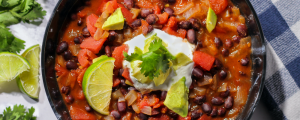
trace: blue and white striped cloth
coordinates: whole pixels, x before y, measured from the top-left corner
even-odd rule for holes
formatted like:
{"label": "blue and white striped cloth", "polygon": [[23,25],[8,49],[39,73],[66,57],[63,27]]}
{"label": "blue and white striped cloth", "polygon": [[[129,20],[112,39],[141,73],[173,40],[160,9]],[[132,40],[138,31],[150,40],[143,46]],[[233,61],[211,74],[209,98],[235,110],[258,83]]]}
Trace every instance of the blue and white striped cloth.
{"label": "blue and white striped cloth", "polygon": [[262,100],[265,103],[273,118],[274,119],[282,120],[283,119],[296,120],[300,120],[300,40],[300,0],[250,0],[259,18],[264,34],[266,41],[267,66],[265,79],[265,85],[261,101]]}

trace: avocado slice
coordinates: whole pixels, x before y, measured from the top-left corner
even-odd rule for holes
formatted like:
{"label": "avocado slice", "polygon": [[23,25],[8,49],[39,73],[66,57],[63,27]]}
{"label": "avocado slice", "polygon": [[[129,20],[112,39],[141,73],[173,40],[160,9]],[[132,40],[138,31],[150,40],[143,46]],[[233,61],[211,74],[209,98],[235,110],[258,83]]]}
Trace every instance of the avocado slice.
{"label": "avocado slice", "polygon": [[207,17],[206,22],[206,27],[209,33],[215,28],[217,21],[217,16],[214,11],[210,8],[209,8]]}
{"label": "avocado slice", "polygon": [[113,14],[105,21],[102,27],[103,30],[119,30],[123,29],[124,23],[124,18],[122,13],[121,8],[117,8]]}
{"label": "avocado slice", "polygon": [[175,56],[175,60],[173,62],[173,67],[176,71],[179,67],[184,66],[192,62],[192,60],[187,56],[183,53],[179,53]]}
{"label": "avocado slice", "polygon": [[133,69],[132,73],[132,77],[133,75],[139,82],[144,83],[149,83],[153,81],[147,77],[144,76],[141,72],[141,68],[139,67],[142,63],[142,61],[138,60],[134,60],[136,61],[131,62],[131,68]]}
{"label": "avocado slice", "polygon": [[166,106],[173,111],[178,114],[182,117],[186,117],[188,113],[188,95],[189,91],[186,85],[185,84],[186,79],[187,78],[183,77],[182,78],[172,85],[167,94],[165,101],[164,100],[164,105]]}
{"label": "avocado slice", "polygon": [[171,69],[170,67],[166,72],[167,73],[162,73],[164,72],[160,71],[160,75],[159,76],[154,78],[153,80],[155,84],[155,86],[158,86],[164,83],[172,70]]}
{"label": "avocado slice", "polygon": [[[149,51],[149,49],[151,42],[157,39],[162,39],[158,37],[156,32],[155,34],[145,40],[145,44],[144,48],[143,53],[145,53]],[[168,44],[164,42],[162,42],[162,44],[164,47],[168,47]]]}

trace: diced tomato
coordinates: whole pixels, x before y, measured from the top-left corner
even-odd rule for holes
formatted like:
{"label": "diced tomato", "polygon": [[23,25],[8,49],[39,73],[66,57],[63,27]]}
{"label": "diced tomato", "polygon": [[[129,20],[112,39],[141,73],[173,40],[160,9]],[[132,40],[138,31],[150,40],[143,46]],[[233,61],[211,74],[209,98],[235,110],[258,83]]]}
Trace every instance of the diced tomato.
{"label": "diced tomato", "polygon": [[161,14],[161,10],[159,6],[157,5],[155,5],[154,10],[154,14]]}
{"label": "diced tomato", "polygon": [[103,9],[105,9],[102,11],[107,11],[108,13],[112,13],[119,7],[117,1],[115,0],[113,0],[108,2],[104,5]]}
{"label": "diced tomato", "polygon": [[99,14],[100,13],[104,12],[104,9],[102,8],[104,8],[106,4],[109,0],[102,0],[96,12]]}
{"label": "diced tomato", "polygon": [[78,17],[83,18],[87,16],[87,11],[83,9],[84,10],[79,11],[77,14]]}
{"label": "diced tomato", "polygon": [[57,77],[58,76],[64,75],[64,74],[68,73],[68,70],[66,68],[59,66],[61,65],[56,64],[55,67]]}
{"label": "diced tomato", "polygon": [[177,36],[183,38],[183,40],[186,36],[187,32],[185,29],[179,29],[177,30],[178,34]]}
{"label": "diced tomato", "polygon": [[172,16],[172,17],[169,18],[166,26],[174,29],[177,29],[177,22],[176,18]]}
{"label": "diced tomato", "polygon": [[117,78],[113,80],[113,87],[117,87],[121,82],[120,79]]}
{"label": "diced tomato", "polygon": [[178,116],[178,120],[191,120],[191,117],[190,116],[184,117]]}
{"label": "diced tomato", "polygon": [[96,40],[92,37],[88,37],[90,38],[85,38],[83,42],[81,43],[80,48],[83,49],[87,49],[91,51],[95,54],[99,53],[99,52],[101,49],[103,45],[103,43],[107,40],[105,39]]}
{"label": "diced tomato", "polygon": [[214,30],[215,31],[219,33],[226,33],[226,30],[223,29],[217,26],[216,26]]}
{"label": "diced tomato", "polygon": [[228,0],[209,0],[210,6],[214,11],[217,15],[218,14],[225,10],[228,5]]}
{"label": "diced tomato", "polygon": [[159,120],[170,120],[170,117],[168,115],[164,114],[160,116]]}
{"label": "diced tomato", "polygon": [[193,60],[196,64],[197,65],[201,66],[203,69],[209,71],[212,67],[215,60],[215,57],[212,56],[206,53],[199,51],[195,51],[193,56]]}
{"label": "diced tomato", "polygon": [[94,35],[97,29],[95,26],[96,21],[97,23],[98,16],[94,14],[89,15],[86,19],[87,23],[87,28],[89,31],[91,35],[91,36],[95,36]]}
{"label": "diced tomato", "polygon": [[149,106],[149,102],[147,101],[149,101],[147,96],[145,96],[142,101],[140,101],[139,105],[138,105],[140,109],[144,107],[145,106]]}
{"label": "diced tomato", "polygon": [[171,28],[167,26],[165,26],[162,30],[169,34],[177,36],[177,32]]}
{"label": "diced tomato", "polygon": [[197,120],[210,120],[210,118],[205,114],[204,114]]}
{"label": "diced tomato", "polygon": [[84,94],[82,89],[77,89],[77,93],[76,91],[77,95],[76,97],[81,100],[84,100],[85,98]]}
{"label": "diced tomato", "polygon": [[127,80],[128,80],[132,83],[133,83],[131,79],[129,73],[130,75],[130,73],[128,68],[125,68],[122,74],[123,77]]}
{"label": "diced tomato", "polygon": [[154,8],[154,7],[151,2],[150,2],[147,0],[140,0],[138,1],[137,1],[136,5],[141,8]]}
{"label": "diced tomato", "polygon": [[131,120],[132,116],[132,113],[131,112],[127,112],[125,116],[122,117],[122,120]]}
{"label": "diced tomato", "polygon": [[70,109],[70,115],[72,119],[77,120],[81,119],[82,120],[92,120],[96,119],[94,115],[90,113],[89,113],[85,110],[78,108],[74,106],[71,106]]}
{"label": "diced tomato", "polygon": [[78,74],[77,81],[80,87],[82,86],[82,83],[83,77],[87,69],[88,68],[84,68],[82,69],[78,69]]}
{"label": "diced tomato", "polygon": [[115,58],[115,64],[114,62],[115,66],[115,69],[119,69],[122,68],[122,64],[124,57],[123,52],[128,52],[128,46],[125,44],[121,46],[115,48],[112,54],[112,57]]}
{"label": "diced tomato", "polygon": [[145,35],[145,37],[148,33],[148,28],[149,24],[144,20],[141,20],[142,25],[141,25],[140,29],[141,27],[143,35]]}
{"label": "diced tomato", "polygon": [[162,106],[163,104],[164,106],[163,101],[159,101],[156,105],[153,106],[153,108],[158,108]]}
{"label": "diced tomato", "polygon": [[133,14],[126,8],[122,5],[121,4],[117,4],[119,5],[120,8],[121,6],[121,10],[126,22],[129,24],[130,24],[135,20],[131,18],[133,18]]}
{"label": "diced tomato", "polygon": [[160,18],[159,19],[157,22],[159,24],[164,24],[168,22],[168,20],[169,14],[165,12],[161,14],[156,15]]}
{"label": "diced tomato", "polygon": [[83,68],[87,67],[91,64],[93,59],[97,57],[94,53],[87,49],[81,49],[78,54],[78,60],[80,64]]}

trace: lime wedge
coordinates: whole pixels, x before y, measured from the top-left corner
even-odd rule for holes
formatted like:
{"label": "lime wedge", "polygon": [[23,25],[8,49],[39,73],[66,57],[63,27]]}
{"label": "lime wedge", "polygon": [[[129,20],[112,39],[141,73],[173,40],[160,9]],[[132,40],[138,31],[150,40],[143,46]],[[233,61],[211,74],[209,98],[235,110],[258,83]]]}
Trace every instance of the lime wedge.
{"label": "lime wedge", "polygon": [[90,106],[95,110],[100,113],[104,115],[108,115],[109,113],[109,108],[111,96],[113,81],[113,73],[114,63],[115,59],[111,57],[102,57],[102,58],[98,60],[89,67],[86,71],[83,78],[82,86],[84,94]]}
{"label": "lime wedge", "polygon": [[18,79],[17,80],[16,78],[19,89],[30,97],[36,99],[38,98],[39,88],[39,57],[40,49],[39,45],[34,45],[26,50],[22,55],[25,59],[27,59],[31,66],[32,67],[28,70],[30,71],[26,71],[20,74]]}
{"label": "lime wedge", "polygon": [[30,65],[28,61],[24,58],[19,55],[18,55],[14,53],[5,52],[1,52],[0,55],[0,81],[9,81],[14,79],[21,73],[30,69]]}

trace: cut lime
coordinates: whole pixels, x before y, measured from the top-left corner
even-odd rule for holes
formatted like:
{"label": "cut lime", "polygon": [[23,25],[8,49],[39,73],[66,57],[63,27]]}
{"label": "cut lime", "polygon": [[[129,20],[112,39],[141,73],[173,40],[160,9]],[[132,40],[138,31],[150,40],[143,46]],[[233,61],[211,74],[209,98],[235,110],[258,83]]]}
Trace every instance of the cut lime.
{"label": "cut lime", "polygon": [[109,108],[111,96],[113,81],[113,73],[114,63],[115,59],[111,57],[101,57],[103,58],[99,59],[88,68],[84,75],[82,86],[84,94],[89,104],[93,109],[102,114],[107,115],[109,114]]}
{"label": "cut lime", "polygon": [[30,69],[30,65],[28,61],[19,55],[18,55],[14,53],[5,52],[1,52],[0,55],[0,81],[9,81],[14,79],[21,73]]}
{"label": "cut lime", "polygon": [[18,79],[16,79],[17,81],[18,86],[20,90],[32,98],[36,99],[38,98],[39,88],[39,57],[40,49],[39,45],[34,45],[26,50],[22,55],[25,59],[27,59],[31,66],[32,67],[28,70],[30,71],[26,71],[20,74]]}

